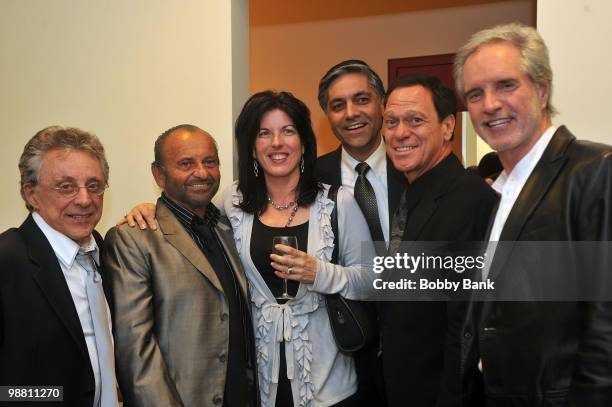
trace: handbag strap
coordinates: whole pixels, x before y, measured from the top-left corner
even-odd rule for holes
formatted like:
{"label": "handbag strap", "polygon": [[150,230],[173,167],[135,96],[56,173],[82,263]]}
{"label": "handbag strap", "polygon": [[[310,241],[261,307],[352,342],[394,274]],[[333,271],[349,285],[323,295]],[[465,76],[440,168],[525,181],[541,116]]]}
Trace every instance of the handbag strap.
{"label": "handbag strap", "polygon": [[337,198],[337,194],[339,186],[335,184],[330,186],[327,197],[334,203],[334,207],[331,214],[331,225],[334,238],[334,247],[331,260],[331,263],[336,264],[338,263],[339,251],[338,239],[339,235],[338,221]]}

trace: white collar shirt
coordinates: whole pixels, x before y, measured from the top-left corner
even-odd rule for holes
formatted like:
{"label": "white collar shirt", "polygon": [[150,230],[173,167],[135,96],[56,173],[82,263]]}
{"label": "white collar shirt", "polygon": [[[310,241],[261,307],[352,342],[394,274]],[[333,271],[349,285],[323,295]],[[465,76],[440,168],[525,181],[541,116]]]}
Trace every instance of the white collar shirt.
{"label": "white collar shirt", "polygon": [[[32,217],[49,242],[59,262],[63,274],[66,281],[81,324],[95,379],[95,394],[94,407],[99,404],[101,385],[100,371],[92,318],[90,313],[89,304],[86,292],[86,279],[87,271],[76,261],[76,257],[81,247],[71,239],[53,228],[37,213],[33,212]],[[90,235],[90,242],[82,247],[85,251],[90,252],[97,266],[99,266],[99,250],[95,239]],[[110,312],[107,303],[106,308],[109,324],[109,332],[112,332]]]}
{"label": "white collar shirt", "polygon": [[[388,196],[386,151],[384,143],[382,139],[378,147],[365,161],[371,169],[366,174],[366,178],[370,183],[376,195],[378,214],[385,241],[388,246],[389,239],[389,213]],[[354,186],[358,175],[355,168],[361,161],[356,160],[342,147],[341,160],[341,178],[342,186],[347,189],[354,194]]]}
{"label": "white collar shirt", "polygon": [[540,159],[553,136],[556,131],[556,127],[550,126],[543,134],[530,150],[515,166],[509,175],[504,169],[492,186],[496,192],[501,193],[501,198],[488,241],[498,241],[510,212],[526,182]]}

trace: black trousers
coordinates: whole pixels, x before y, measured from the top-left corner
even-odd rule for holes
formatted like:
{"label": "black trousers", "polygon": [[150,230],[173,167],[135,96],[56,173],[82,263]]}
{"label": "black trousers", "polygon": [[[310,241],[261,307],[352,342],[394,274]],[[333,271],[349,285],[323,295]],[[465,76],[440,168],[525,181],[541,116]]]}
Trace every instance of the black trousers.
{"label": "black trousers", "polygon": [[358,390],[356,394],[359,402],[358,406],[368,406],[385,407],[387,406],[385,394],[382,367],[382,360],[378,356],[378,342],[354,354],[355,363],[358,382]]}

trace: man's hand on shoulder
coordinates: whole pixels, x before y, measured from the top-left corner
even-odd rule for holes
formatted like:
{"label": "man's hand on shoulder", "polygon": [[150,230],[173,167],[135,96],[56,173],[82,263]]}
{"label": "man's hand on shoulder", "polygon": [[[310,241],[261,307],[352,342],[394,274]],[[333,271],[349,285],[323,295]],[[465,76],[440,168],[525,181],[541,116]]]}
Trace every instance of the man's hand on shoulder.
{"label": "man's hand on shoulder", "polygon": [[157,230],[157,224],[155,216],[155,212],[156,208],[155,204],[149,203],[141,203],[133,208],[122,218],[118,220],[116,225],[119,226],[126,223],[131,227],[138,225],[141,230],[149,228],[153,230]]}

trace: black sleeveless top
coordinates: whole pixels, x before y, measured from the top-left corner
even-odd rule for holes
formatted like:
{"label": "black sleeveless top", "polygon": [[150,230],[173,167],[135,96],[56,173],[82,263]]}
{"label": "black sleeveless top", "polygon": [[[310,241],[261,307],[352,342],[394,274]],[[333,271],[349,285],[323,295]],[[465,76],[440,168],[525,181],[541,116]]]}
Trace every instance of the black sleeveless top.
{"label": "black sleeveless top", "polygon": [[[271,262],[270,255],[272,252],[272,242],[274,236],[296,236],[299,250],[306,252],[308,239],[308,222],[299,225],[286,227],[273,227],[263,224],[255,215],[251,234],[250,251],[251,257],[256,268],[262,276],[265,282],[275,297],[280,296],[283,291],[283,280],[274,274],[274,270],[270,264]],[[288,294],[292,296],[296,295],[299,287],[299,283],[292,280],[288,280]]]}

